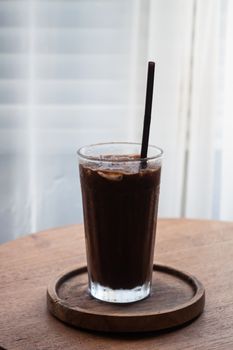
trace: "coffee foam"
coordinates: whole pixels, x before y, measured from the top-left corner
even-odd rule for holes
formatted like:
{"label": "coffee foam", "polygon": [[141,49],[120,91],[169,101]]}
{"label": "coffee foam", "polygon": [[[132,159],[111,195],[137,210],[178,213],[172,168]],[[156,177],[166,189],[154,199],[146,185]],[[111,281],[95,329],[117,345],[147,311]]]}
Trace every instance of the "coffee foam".
{"label": "coffee foam", "polygon": [[107,179],[115,181],[120,181],[123,175],[129,175],[138,174],[142,175],[145,173],[157,171],[160,167],[160,164],[153,160],[147,161],[146,168],[142,167],[142,162],[141,164],[140,156],[136,154],[130,155],[108,155],[100,156],[98,161],[94,158],[88,162],[82,164],[83,167],[92,171],[96,171],[101,176]]}
{"label": "coffee foam", "polygon": [[160,165],[156,164],[148,164],[146,168],[142,168],[140,162],[130,163],[131,164],[122,162],[118,163],[113,162],[113,163],[109,162],[109,163],[104,162],[102,163],[94,163],[88,162],[90,163],[82,164],[82,166],[86,169],[87,173],[91,175],[93,171],[98,173],[98,175],[104,178],[114,181],[121,181],[124,175],[127,176],[138,174],[142,176],[143,176],[143,174],[157,171],[160,167]]}

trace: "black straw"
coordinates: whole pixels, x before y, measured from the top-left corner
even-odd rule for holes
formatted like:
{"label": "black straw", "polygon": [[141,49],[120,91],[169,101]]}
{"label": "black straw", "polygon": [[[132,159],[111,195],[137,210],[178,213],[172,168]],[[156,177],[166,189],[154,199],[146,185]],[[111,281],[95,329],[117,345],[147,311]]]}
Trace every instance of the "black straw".
{"label": "black straw", "polygon": [[[153,62],[148,62],[147,84],[146,92],[145,109],[144,119],[143,132],[141,150],[141,158],[145,158],[147,157],[148,145],[150,128],[151,118],[152,102],[153,96],[154,76],[155,63]],[[146,162],[142,162],[142,168],[146,168]]]}

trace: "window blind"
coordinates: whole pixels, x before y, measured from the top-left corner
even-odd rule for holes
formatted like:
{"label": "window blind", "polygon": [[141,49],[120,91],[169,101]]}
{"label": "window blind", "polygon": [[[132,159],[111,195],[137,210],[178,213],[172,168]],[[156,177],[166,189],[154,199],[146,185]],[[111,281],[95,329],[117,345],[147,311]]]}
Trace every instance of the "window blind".
{"label": "window blind", "polygon": [[1,186],[3,193],[1,200],[0,219],[4,226],[2,241],[24,234],[53,226],[58,226],[77,222],[82,220],[81,200],[78,179],[76,152],[77,148],[84,144],[116,140],[128,140],[130,132],[126,117],[129,111],[129,75],[131,71],[134,13],[134,2],[130,0],[32,0],[24,1],[2,0],[0,8],[0,155]]}

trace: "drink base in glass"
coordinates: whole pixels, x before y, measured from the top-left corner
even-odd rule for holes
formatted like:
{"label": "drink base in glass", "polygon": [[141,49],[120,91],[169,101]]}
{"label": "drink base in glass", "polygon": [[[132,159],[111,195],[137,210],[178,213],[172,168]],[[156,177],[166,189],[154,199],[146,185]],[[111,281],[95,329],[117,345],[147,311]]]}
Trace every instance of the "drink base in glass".
{"label": "drink base in glass", "polygon": [[93,297],[102,301],[113,303],[129,303],[138,301],[143,299],[149,296],[151,283],[147,282],[141,286],[138,286],[132,289],[113,289],[101,285],[96,282],[90,281],[89,286],[89,291],[90,293]]}

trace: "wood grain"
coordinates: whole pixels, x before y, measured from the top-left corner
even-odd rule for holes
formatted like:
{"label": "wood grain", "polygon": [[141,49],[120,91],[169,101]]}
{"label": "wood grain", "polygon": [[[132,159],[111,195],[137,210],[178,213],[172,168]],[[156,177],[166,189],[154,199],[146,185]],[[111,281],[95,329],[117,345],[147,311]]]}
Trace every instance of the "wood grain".
{"label": "wood grain", "polygon": [[100,350],[127,349],[159,349],[174,350],[183,349],[190,350],[213,349],[228,350],[233,348],[233,255],[233,223],[191,220],[171,220],[159,220],[156,248],[156,261],[187,271],[203,282],[206,290],[206,304],[204,313],[193,323],[181,329],[168,333],[153,333],[144,335],[102,334],[74,329],[61,323],[48,313],[46,303],[46,289],[50,280],[65,269],[82,264],[85,258],[83,227],[80,225],[47,231],[9,242],[0,246],[0,347],[9,350],[21,350],[95,349]]}
{"label": "wood grain", "polygon": [[163,330],[183,325],[198,317],[203,312],[205,298],[204,287],[195,277],[173,268],[158,264],[153,266],[152,283],[152,288],[150,297],[135,303],[121,304],[116,304],[103,302],[92,297],[88,292],[88,276],[86,266],[68,270],[52,280],[49,284],[47,294],[48,308],[52,314],[60,320],[70,325],[81,328],[91,330],[107,332],[143,332]]}

